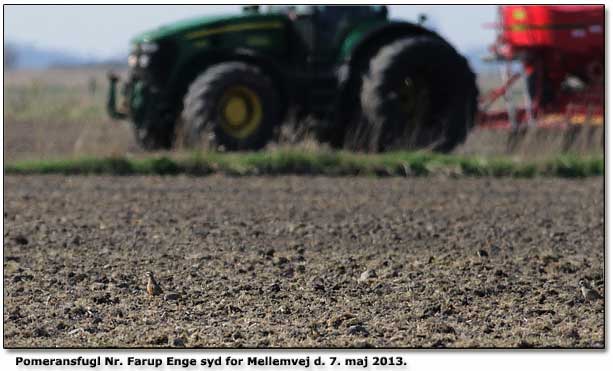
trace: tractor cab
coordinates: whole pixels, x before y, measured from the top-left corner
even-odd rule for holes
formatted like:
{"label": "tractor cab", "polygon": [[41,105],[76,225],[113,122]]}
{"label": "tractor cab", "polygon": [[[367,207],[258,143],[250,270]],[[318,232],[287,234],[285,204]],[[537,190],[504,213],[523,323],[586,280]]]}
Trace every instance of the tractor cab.
{"label": "tractor cab", "polygon": [[334,54],[349,31],[358,24],[365,22],[379,22],[387,20],[387,7],[379,5],[365,6],[332,6],[310,5],[299,5],[295,6],[269,6],[268,12],[286,14],[292,21],[296,29],[310,52],[309,54],[315,58],[325,60],[335,58]]}

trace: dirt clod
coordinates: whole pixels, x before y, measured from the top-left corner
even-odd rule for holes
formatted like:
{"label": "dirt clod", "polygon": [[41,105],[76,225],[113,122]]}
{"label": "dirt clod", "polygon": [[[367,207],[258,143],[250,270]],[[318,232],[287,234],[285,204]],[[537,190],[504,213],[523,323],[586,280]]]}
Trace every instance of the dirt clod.
{"label": "dirt clod", "polygon": [[20,245],[27,245],[29,242],[27,238],[22,235],[18,235],[13,238],[13,241]]}
{"label": "dirt clod", "polygon": [[169,301],[175,301],[180,299],[180,295],[177,293],[170,292],[165,294],[164,295],[164,300]]}
{"label": "dirt clod", "polygon": [[372,279],[377,278],[377,275],[375,271],[371,269],[367,269],[367,270],[363,272],[360,276],[358,280],[360,282],[366,282]]}
{"label": "dirt clod", "polygon": [[171,343],[172,346],[175,347],[185,347],[185,340],[181,338],[174,338]]}
{"label": "dirt clod", "polygon": [[360,325],[353,325],[348,328],[347,333],[350,335],[369,336],[369,331],[364,326]]}
{"label": "dirt clod", "polygon": [[34,337],[49,337],[50,335],[48,331],[44,328],[40,327],[38,327],[34,329],[33,334]]}

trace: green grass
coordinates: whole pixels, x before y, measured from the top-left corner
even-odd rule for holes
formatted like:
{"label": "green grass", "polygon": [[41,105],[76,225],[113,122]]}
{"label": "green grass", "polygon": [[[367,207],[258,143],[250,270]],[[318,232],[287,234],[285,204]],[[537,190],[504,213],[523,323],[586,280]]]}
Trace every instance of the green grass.
{"label": "green grass", "polygon": [[190,155],[158,156],[137,159],[121,157],[103,158],[82,158],[59,160],[18,162],[5,165],[5,174],[57,174],[74,175],[78,174],[117,175],[171,175],[184,174],[197,176],[218,173],[230,175],[317,175],[340,176],[423,176],[435,174],[445,174],[453,176],[480,176],[529,178],[538,176],[575,178],[593,176],[600,176],[604,174],[604,158],[600,156],[583,156],[565,155],[546,160],[535,161],[519,160],[507,157],[486,158],[471,156],[445,155],[422,152],[394,152],[382,154],[366,154],[328,151],[308,152],[293,150],[276,150],[267,152],[225,153],[195,153]]}

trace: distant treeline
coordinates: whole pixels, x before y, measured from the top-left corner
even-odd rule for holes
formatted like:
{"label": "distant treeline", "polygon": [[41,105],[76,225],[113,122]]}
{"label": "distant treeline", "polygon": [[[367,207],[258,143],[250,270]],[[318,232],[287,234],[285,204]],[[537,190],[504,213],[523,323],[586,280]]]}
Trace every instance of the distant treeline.
{"label": "distant treeline", "polygon": [[123,56],[119,56],[105,59],[93,57],[87,57],[81,56],[68,52],[38,47],[31,45],[12,42],[4,42],[4,59],[3,64],[5,69],[32,69],[63,68],[81,66],[89,66],[108,65],[112,66],[119,65],[124,65],[127,57]]}

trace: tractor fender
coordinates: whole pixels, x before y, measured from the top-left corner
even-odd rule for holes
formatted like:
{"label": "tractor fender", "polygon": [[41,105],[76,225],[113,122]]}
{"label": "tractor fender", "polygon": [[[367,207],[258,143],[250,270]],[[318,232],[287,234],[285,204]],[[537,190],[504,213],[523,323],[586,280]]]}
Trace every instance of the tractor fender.
{"label": "tractor fender", "polygon": [[342,46],[340,56],[343,60],[337,71],[338,85],[340,91],[336,122],[343,127],[349,118],[344,115],[358,105],[359,93],[362,76],[368,71],[371,60],[381,48],[401,38],[428,35],[443,40],[445,40],[435,32],[417,24],[401,21],[390,21],[368,28],[367,32],[358,27],[348,33]]}
{"label": "tractor fender", "polygon": [[259,68],[272,79],[279,92],[284,107],[287,107],[289,85],[281,67],[277,64],[275,60],[267,56],[250,49],[235,49],[231,51],[206,49],[208,50],[194,55],[181,65],[175,72],[180,77],[176,79],[171,90],[174,96],[181,100],[187,91],[190,84],[202,73],[211,66],[226,62],[243,62],[251,64]]}
{"label": "tractor fender", "polygon": [[[388,44],[401,38],[414,36],[429,35],[443,40],[444,39],[435,32],[417,24],[399,21],[393,21],[381,24],[374,27],[365,32],[358,28],[354,32],[350,32],[346,38],[342,50],[345,50],[343,67],[347,69],[349,73],[347,75],[348,78],[355,73],[364,73],[363,69],[368,67],[369,62],[379,49]],[[357,36],[360,32],[362,35]]]}

